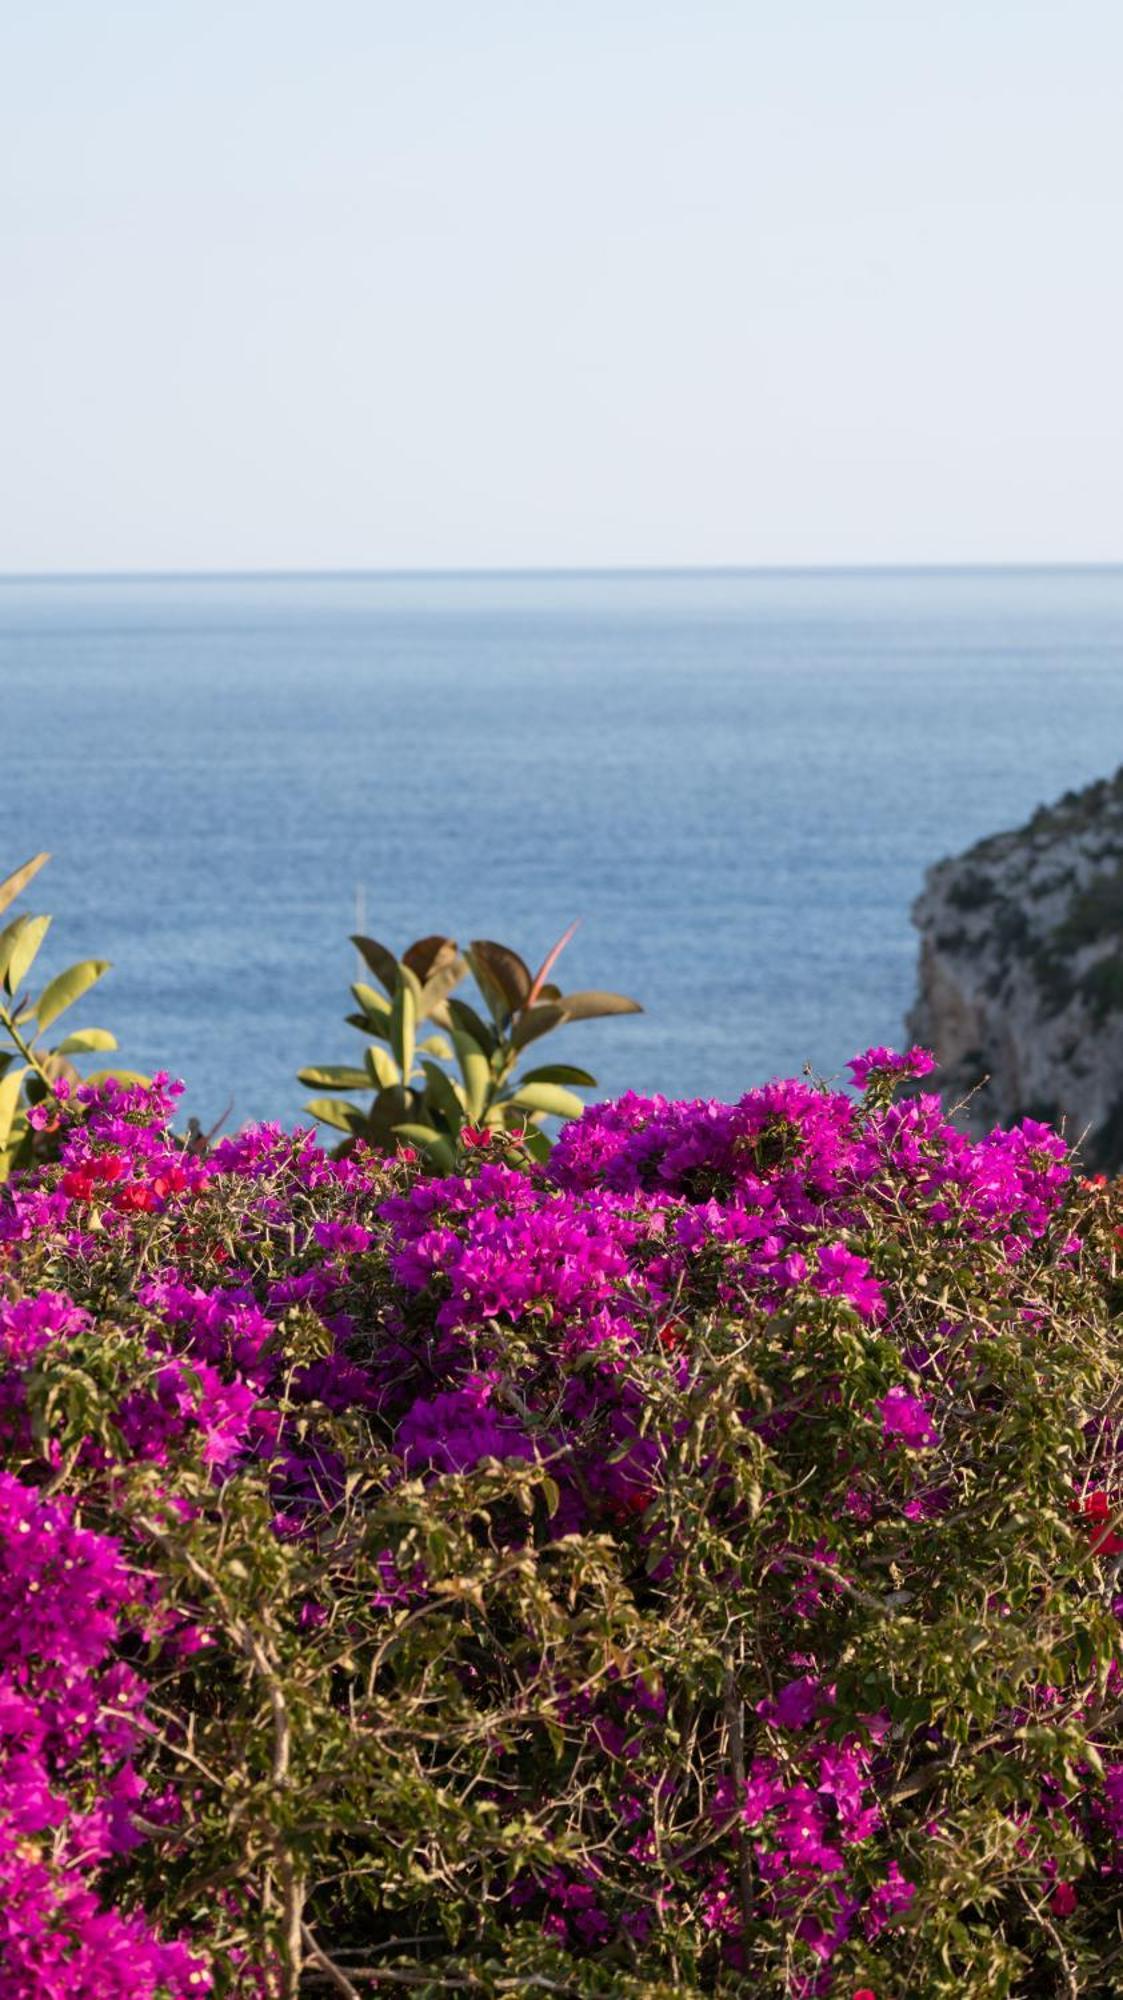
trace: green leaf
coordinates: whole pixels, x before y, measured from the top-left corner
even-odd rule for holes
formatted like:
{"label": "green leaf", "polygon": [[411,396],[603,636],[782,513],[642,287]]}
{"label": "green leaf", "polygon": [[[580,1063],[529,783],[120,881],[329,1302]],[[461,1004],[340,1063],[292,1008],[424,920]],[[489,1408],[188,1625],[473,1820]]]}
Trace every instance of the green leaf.
{"label": "green leaf", "polygon": [[375,989],[362,982],[352,983],[350,990],[366,1018],[371,1017],[376,1021],[388,1023],[391,1012],[391,1002]]}
{"label": "green leaf", "polygon": [[361,1128],[365,1123],[364,1115],[360,1109],[352,1104],[331,1099],[316,1099],[306,1103],[305,1110],[320,1122],[330,1125],[349,1134]]}
{"label": "green leaf", "polygon": [[398,965],[394,954],[376,940],[360,935],[353,934],[350,941],[354,944],[367,966],[381,982],[388,994],[392,995],[398,983]]}
{"label": "green leaf", "polygon": [[526,1082],[504,1099],[505,1103],[530,1111],[566,1118],[580,1117],[585,1108],[583,1101],[573,1093],[558,1085],[544,1082]]}
{"label": "green leaf", "polygon": [[434,967],[424,982],[419,1007],[420,1018],[439,1019],[442,1025],[448,1025],[447,1008],[447,997],[456,985],[462,981],[467,971],[467,961],[455,950],[451,959]]}
{"label": "green leaf", "polygon": [[589,1087],[596,1087],[596,1078],[585,1070],[575,1066],[561,1063],[540,1066],[526,1072],[521,1079],[521,1084],[542,1083],[571,1084]]}
{"label": "green leaf", "polygon": [[449,1062],[453,1060],[453,1049],[447,1038],[440,1034],[433,1034],[418,1042],[417,1046],[418,1052],[437,1057],[442,1061]]}
{"label": "green leaf", "polygon": [[71,1031],[52,1053],[59,1055],[114,1051],[118,1046],[116,1038],[110,1031],[94,1027]]}
{"label": "green leaf", "polygon": [[425,1100],[427,1109],[439,1112],[455,1136],[464,1120],[465,1108],[464,1094],[456,1083],[444,1071],[431,1061],[423,1060],[421,1066],[426,1078]]}
{"label": "green leaf", "polygon": [[24,1065],[17,1069],[6,1073],[0,1081],[0,1148],[4,1147],[8,1139],[17,1110],[22,1081],[29,1072],[28,1066]]}
{"label": "green leaf", "polygon": [[490,1059],[499,1044],[492,1029],[470,1004],[458,999],[448,999],[447,1010],[452,1028],[458,1028],[472,1038]]}
{"label": "green leaf", "polygon": [[366,1089],[370,1087],[370,1078],[365,1070],[345,1065],[310,1066],[298,1072],[298,1080],[307,1087],[340,1090]]}
{"label": "green leaf", "polygon": [[451,1173],[455,1166],[455,1152],[448,1139],[429,1126],[407,1122],[393,1126],[396,1136],[423,1148],[443,1174]]}
{"label": "green leaf", "polygon": [[6,878],[0,884],[0,912],[6,910],[19,896],[39,871],[50,859],[49,853],[45,851],[38,854]]}
{"label": "green leaf", "polygon": [[21,934],[31,920],[30,916],[25,914],[12,919],[0,934],[0,983],[5,979],[9,960]]}
{"label": "green leaf", "polygon": [[92,1084],[98,1084],[111,1079],[124,1087],[140,1085],[146,1087],[150,1085],[152,1079],[143,1073],[124,1068],[112,1067],[90,1072],[85,1080]]}
{"label": "green leaf", "polygon": [[50,916],[28,917],[20,924],[8,955],[5,976],[5,983],[10,994],[14,996],[18,993],[36,957],[51,922]]}
{"label": "green leaf", "polygon": [[514,1025],[511,1037],[514,1047],[518,1050],[563,1023],[567,1018],[564,1008],[560,1003],[549,1001],[539,1001],[522,1013]]}
{"label": "green leaf", "polygon": [[458,1030],[453,1030],[453,1039],[465,1086],[466,1107],[469,1118],[474,1121],[479,1119],[484,1109],[492,1081],[492,1073],[487,1057],[473,1037]]}
{"label": "green leaf", "polygon": [[432,1126],[418,1122],[403,1121],[395,1124],[393,1128],[395,1134],[417,1144],[428,1145],[439,1140],[442,1135]]}
{"label": "green leaf", "polygon": [[413,1070],[419,995],[420,989],[415,975],[403,965],[400,979],[392,1000],[389,1034],[391,1047],[398,1063],[403,1081],[408,1082]]}
{"label": "green leaf", "polygon": [[466,955],[473,974],[496,1021],[503,1022],[525,1005],[532,988],[532,975],[529,968],[517,953],[507,947],[489,940],[474,940],[468,948]]}
{"label": "green leaf", "polygon": [[545,1131],[538,1129],[528,1129],[522,1135],[522,1142],[529,1155],[537,1161],[544,1162],[548,1159],[552,1150],[552,1141]]}
{"label": "green leaf", "polygon": [[377,1044],[369,1044],[364,1053],[364,1058],[368,1074],[366,1079],[367,1085],[372,1079],[379,1089],[393,1089],[401,1083],[401,1072],[388,1051]]}
{"label": "green leaf", "polygon": [[644,1012],[639,1003],[626,996],[606,991],[588,990],[563,994],[559,1003],[566,1018],[570,1020],[578,1020]]}
{"label": "green leaf", "polygon": [[110,967],[110,961],[92,959],[75,964],[52,979],[44,989],[35,1010],[41,1032],[45,1030],[68,1008],[94,985]]}

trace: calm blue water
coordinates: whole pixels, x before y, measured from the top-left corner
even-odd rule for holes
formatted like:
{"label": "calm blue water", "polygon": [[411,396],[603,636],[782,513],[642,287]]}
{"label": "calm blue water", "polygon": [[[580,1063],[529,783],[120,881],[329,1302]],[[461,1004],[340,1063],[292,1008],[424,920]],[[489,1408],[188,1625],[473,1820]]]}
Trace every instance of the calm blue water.
{"label": "calm blue water", "polygon": [[398,948],[428,930],[500,937],[535,961],[575,914],[585,921],[561,968],[565,985],[613,985],[643,1000],[645,1017],[571,1027],[550,1050],[593,1068],[604,1087],[728,1095],[808,1061],[829,1074],[864,1044],[897,1039],[914,984],[915,940],[907,915],[926,865],[1123,759],[1123,571],[899,572],[182,579],[0,582],[0,876],[41,846],[56,855],[28,903],[56,914],[47,969],[95,953],[116,964],[80,1017],[118,1031],[122,1062],[184,1074],[200,1118],[298,1117],[301,1063],[349,1059],[360,1040],[345,1024],[357,884],[365,891],[369,930]]}

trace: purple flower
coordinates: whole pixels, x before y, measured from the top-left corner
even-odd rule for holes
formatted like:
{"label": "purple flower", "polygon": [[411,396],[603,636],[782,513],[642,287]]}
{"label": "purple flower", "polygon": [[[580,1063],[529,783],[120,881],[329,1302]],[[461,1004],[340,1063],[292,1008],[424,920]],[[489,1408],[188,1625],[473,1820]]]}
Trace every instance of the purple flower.
{"label": "purple flower", "polygon": [[757,1713],[766,1721],[786,1729],[804,1729],[824,1707],[825,1695],[820,1682],[814,1676],[804,1675],[787,1683],[774,1699],[765,1699],[757,1703]]}
{"label": "purple flower", "polygon": [[823,1245],[819,1250],[815,1286],[824,1296],[836,1296],[846,1299],[865,1318],[879,1317],[884,1312],[884,1297],[879,1283],[872,1275],[865,1259],[850,1252],[840,1243]]}
{"label": "purple flower", "polygon": [[492,1412],[474,1393],[450,1391],[429,1399],[417,1398],[397,1429],[396,1447],[410,1468],[428,1467],[431,1471],[456,1473],[468,1470],[485,1458],[534,1458],[534,1446],[515,1420]]}
{"label": "purple flower", "polygon": [[918,1045],[903,1054],[880,1045],[868,1049],[847,1064],[856,1088],[864,1091],[872,1078],[885,1080],[910,1078],[917,1079],[931,1072],[936,1067],[932,1054]]}
{"label": "purple flower", "polygon": [[898,1439],[911,1448],[919,1448],[937,1444],[939,1439],[926,1405],[901,1387],[894,1387],[876,1405],[882,1416],[883,1433],[886,1439]]}
{"label": "purple flower", "polygon": [[904,1879],[896,1862],[890,1862],[885,1881],[873,1890],[869,1900],[865,1922],[866,1935],[871,1939],[875,1939],[887,1925],[908,1910],[916,1894],[915,1886]]}

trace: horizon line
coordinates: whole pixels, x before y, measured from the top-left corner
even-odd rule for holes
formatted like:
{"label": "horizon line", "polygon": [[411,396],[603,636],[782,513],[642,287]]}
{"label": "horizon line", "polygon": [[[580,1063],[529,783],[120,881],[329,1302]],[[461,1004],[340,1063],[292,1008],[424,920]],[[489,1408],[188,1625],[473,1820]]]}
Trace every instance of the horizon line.
{"label": "horizon line", "polygon": [[1123,557],[1116,559],[857,562],[631,564],[335,566],[204,567],[0,570],[0,585],[55,583],[229,582],[472,579],[513,580],[523,578],[677,578],[686,577],[904,575],[1045,573],[1095,574],[1123,571]]}

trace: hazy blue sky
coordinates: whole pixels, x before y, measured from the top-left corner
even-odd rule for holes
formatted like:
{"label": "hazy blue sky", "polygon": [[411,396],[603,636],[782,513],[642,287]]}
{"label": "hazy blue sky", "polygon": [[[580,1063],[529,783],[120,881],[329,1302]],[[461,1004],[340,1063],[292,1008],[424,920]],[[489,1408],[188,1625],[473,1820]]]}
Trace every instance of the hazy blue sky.
{"label": "hazy blue sky", "polygon": [[884,0],[681,0],[396,0],[28,0],[5,9],[0,36],[0,569],[1123,559],[1123,11],[1116,0]]}

